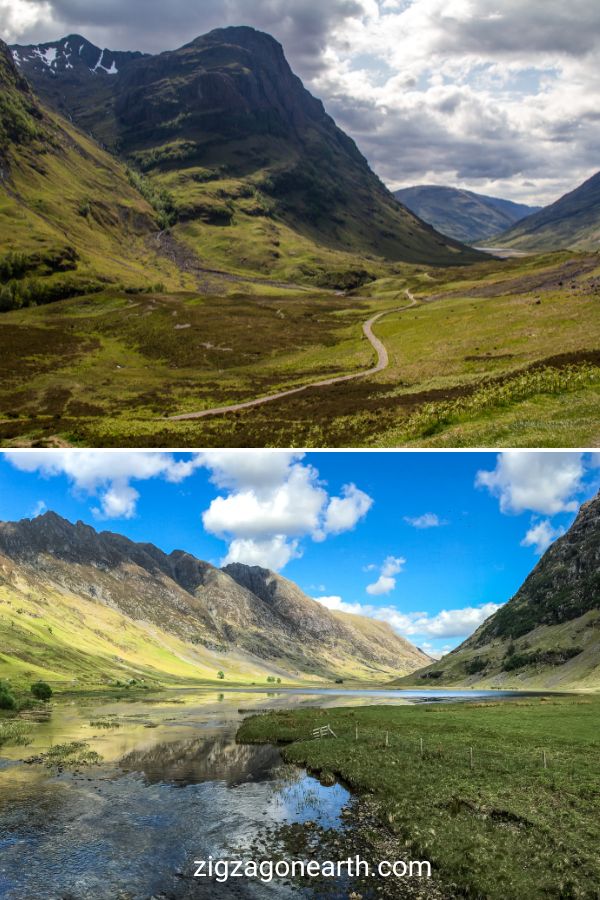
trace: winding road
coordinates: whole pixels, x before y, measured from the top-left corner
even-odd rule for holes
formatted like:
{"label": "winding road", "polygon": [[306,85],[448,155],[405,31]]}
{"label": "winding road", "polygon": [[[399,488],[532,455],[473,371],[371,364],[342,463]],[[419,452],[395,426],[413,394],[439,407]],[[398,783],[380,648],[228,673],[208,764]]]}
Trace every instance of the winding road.
{"label": "winding road", "polygon": [[377,354],[377,362],[374,366],[362,372],[342,376],[338,376],[314,382],[255,399],[227,406],[212,408],[196,412],[181,414],[168,417],[168,419],[174,421],[196,419],[239,411],[268,403],[314,388],[318,388],[366,377],[377,373],[385,369],[389,363],[387,350],[383,342],[374,335],[372,329],[376,322],[385,316],[395,312],[401,312],[416,305],[417,301],[409,289],[405,289],[405,294],[411,302],[404,306],[383,311],[374,315],[370,319],[363,323],[362,330],[364,334]]}

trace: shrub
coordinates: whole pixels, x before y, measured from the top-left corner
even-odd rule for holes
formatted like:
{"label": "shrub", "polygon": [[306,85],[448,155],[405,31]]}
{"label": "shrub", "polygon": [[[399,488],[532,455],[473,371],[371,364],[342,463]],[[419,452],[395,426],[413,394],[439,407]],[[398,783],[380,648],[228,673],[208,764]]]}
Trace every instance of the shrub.
{"label": "shrub", "polygon": [[472,675],[476,674],[482,671],[486,668],[488,662],[486,658],[482,657],[476,657],[465,663],[465,670],[467,674]]}
{"label": "shrub", "polygon": [[166,230],[178,221],[178,211],[176,203],[173,197],[167,190],[158,188],[147,178],[138,172],[129,168],[127,171],[127,176],[130,183],[143,197],[153,208],[157,212],[158,223],[161,230]]}
{"label": "shrub", "polygon": [[17,707],[17,702],[9,687],[5,685],[0,684],[0,709],[7,710],[15,710]]}
{"label": "shrub", "polygon": [[221,670],[219,670],[217,674],[217,677],[222,680],[225,676],[224,672]]}
{"label": "shrub", "polygon": [[53,692],[50,686],[45,682],[39,681],[31,685],[30,691],[35,698],[42,701],[48,701],[52,696]]}

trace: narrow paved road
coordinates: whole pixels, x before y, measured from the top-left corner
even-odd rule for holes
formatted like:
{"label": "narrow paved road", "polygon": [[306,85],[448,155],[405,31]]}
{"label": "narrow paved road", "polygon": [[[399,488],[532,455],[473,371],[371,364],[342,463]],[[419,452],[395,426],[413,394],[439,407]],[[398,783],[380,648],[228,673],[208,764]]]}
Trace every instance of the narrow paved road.
{"label": "narrow paved road", "polygon": [[168,417],[171,421],[195,419],[234,412],[275,401],[301,392],[309,389],[322,387],[366,377],[377,373],[385,369],[389,363],[388,353],[384,344],[373,333],[372,328],[375,323],[383,317],[393,312],[400,312],[415,306],[417,302],[410,290],[406,289],[405,293],[411,302],[404,306],[383,311],[373,316],[363,324],[363,332],[377,354],[377,364],[363,372],[334,377],[311,383],[252,400],[236,404]]}

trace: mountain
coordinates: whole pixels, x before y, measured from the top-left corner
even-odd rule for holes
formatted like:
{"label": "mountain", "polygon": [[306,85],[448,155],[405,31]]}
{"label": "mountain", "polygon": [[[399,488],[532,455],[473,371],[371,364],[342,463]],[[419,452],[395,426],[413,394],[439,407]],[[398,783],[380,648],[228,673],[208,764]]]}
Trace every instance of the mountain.
{"label": "mountain", "polygon": [[[299,275],[316,275],[325,251],[429,264],[455,264],[480,259],[477,253],[435,232],[398,203],[372,171],[352,140],[343,133],[289,67],[282,48],[272,37],[248,27],[219,28],[178,49],[153,56],[103,51],[76,35],[39,46],[12,47],[15,62],[47,103],[90,133],[150,179],[158,190],[169,192],[175,208],[176,233],[205,258],[243,270],[276,271],[291,257]],[[341,263],[334,255],[327,261]]]}
{"label": "mountain", "polygon": [[21,680],[29,673],[55,681],[72,681],[94,684],[122,678],[172,683],[217,678],[217,671],[224,670],[226,681],[264,681],[267,675],[293,680],[345,677],[379,680],[420,667],[429,659],[386,625],[354,616],[337,616],[304,594],[295,584],[265,569],[237,564],[220,569],[181,550],[167,554],[151,544],[136,543],[121,535],[97,531],[81,522],[73,524],[50,511],[39,517],[0,525],[0,676]]}
{"label": "mountain", "polygon": [[109,283],[144,285],[151,281],[166,280],[177,273],[174,266],[150,252],[147,242],[159,227],[156,212],[131,182],[123,165],[62,118],[48,111],[39,101],[4,43],[0,42],[0,308],[6,309],[103,289]]}
{"label": "mountain", "polygon": [[472,636],[441,660],[410,677],[413,682],[443,686],[461,684],[486,687],[563,688],[573,687],[598,688],[600,684],[600,493],[592,500],[583,504],[571,528],[551,545],[513,598],[478,628]]}
{"label": "mountain", "polygon": [[541,208],[533,207],[456,188],[431,185],[420,185],[395,191],[394,196],[409,209],[442,233],[462,242],[472,243],[484,240],[509,228],[516,222]]}
{"label": "mountain", "polygon": [[528,216],[513,227],[506,231],[497,238],[497,243],[502,246],[526,250],[551,250],[555,249],[596,250],[600,247],[600,171],[574,190],[533,215]]}

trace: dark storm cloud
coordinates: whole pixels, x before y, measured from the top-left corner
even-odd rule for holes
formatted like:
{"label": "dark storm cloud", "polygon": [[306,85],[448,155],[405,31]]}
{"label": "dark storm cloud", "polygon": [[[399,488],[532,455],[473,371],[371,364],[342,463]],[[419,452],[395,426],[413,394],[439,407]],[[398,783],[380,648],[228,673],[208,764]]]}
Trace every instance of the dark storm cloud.
{"label": "dark storm cloud", "polygon": [[308,77],[318,71],[330,31],[339,21],[361,14],[363,7],[359,0],[249,0],[157,0],[49,0],[33,0],[41,7],[50,7],[51,23],[43,26],[37,25],[21,36],[19,41],[57,38],[68,32],[80,32],[96,43],[115,49],[141,50],[155,52],[180,46],[213,29],[227,25],[249,25],[272,34],[283,43],[290,60]]}
{"label": "dark storm cloud", "polygon": [[483,56],[492,56],[528,53],[532,56],[540,54],[554,54],[580,57],[595,50],[600,42],[600,5],[597,0],[539,0],[532,2],[525,0],[479,0],[474,6],[475,15],[467,18],[443,14],[436,47],[442,52],[461,54],[471,53]]}

